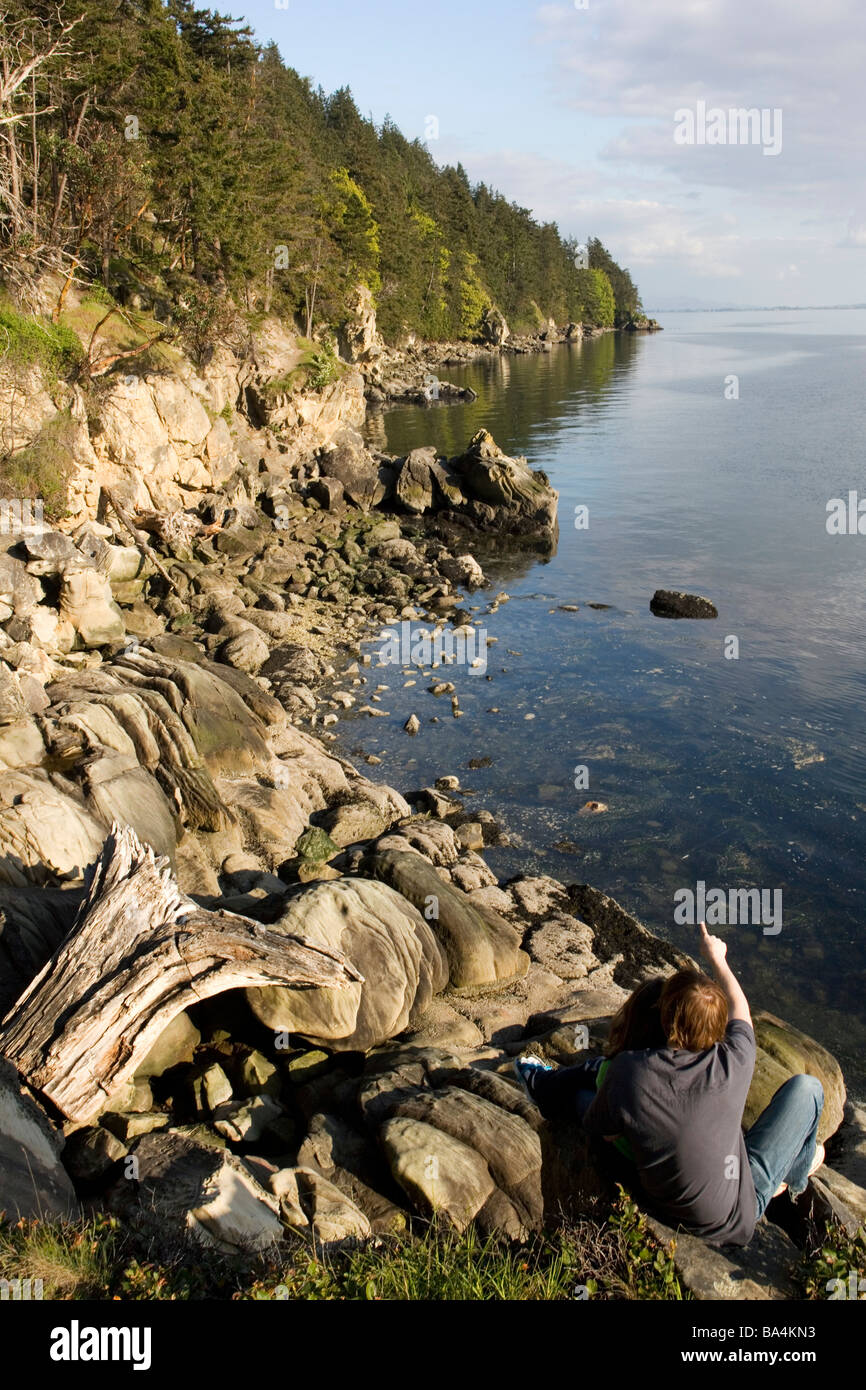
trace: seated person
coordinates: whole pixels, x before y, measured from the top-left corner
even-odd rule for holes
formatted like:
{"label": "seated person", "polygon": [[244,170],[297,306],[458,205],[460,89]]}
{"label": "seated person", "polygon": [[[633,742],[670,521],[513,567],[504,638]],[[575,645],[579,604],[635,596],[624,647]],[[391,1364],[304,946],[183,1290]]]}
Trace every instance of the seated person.
{"label": "seated person", "polygon": [[[740,1125],[755,1063],[756,1043],[747,999],[726,961],[726,942],[711,936],[701,922],[701,947],[716,979],[695,970],[680,970],[663,983],[657,1007],[664,1043],[617,1051],[597,1092],[577,1107],[587,1134],[611,1140],[627,1139],[647,1206],[659,1218],[716,1244],[747,1244],[769,1201],[788,1187],[793,1197],[804,1191],[809,1177],[823,1160],[823,1147],[815,1143],[824,1097],[820,1080],[808,1075],[793,1076],[780,1089],[745,1136]],[[536,1058],[520,1057],[514,1065],[530,1096],[556,1108],[561,1096],[553,1091],[555,1073]],[[561,1082],[563,1096],[568,1084],[576,1095],[575,1077]],[[604,1060],[582,1064],[586,1076]],[[640,1019],[645,999],[631,1004]]]}

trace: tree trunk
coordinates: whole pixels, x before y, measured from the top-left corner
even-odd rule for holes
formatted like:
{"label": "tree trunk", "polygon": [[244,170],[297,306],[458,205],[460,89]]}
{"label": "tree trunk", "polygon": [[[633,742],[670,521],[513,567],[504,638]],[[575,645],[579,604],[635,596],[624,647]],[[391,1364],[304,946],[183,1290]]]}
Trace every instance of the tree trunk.
{"label": "tree trunk", "polygon": [[0,1024],[0,1050],[28,1082],[72,1121],[90,1123],[102,1112],[107,1098],[132,1076],[167,1025],[183,1009],[220,992],[250,986],[273,985],[345,987],[364,978],[338,953],[309,946],[230,912],[202,910],[181,893],[166,862],[140,843],[131,828],[113,825],[73,930]]}

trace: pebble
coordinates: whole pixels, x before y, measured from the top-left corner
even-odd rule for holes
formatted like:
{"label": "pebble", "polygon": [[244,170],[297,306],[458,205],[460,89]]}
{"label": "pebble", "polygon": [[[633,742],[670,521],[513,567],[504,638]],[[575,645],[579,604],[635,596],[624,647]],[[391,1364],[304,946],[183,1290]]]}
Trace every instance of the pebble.
{"label": "pebble", "polygon": [[417,716],[413,713],[409,717],[404,725],[404,730],[410,734],[413,735],[417,734],[420,728],[420,722]]}

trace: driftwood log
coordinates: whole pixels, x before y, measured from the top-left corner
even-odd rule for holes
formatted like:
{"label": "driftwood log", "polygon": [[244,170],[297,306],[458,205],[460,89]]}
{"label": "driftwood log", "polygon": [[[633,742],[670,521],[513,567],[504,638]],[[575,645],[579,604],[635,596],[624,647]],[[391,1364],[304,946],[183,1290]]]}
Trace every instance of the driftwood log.
{"label": "driftwood log", "polygon": [[132,1076],[166,1026],[187,1006],[226,990],[264,985],[345,987],[364,978],[338,953],[309,946],[230,912],[202,910],[180,892],[166,860],[156,858],[129,827],[113,825],[72,931],[0,1023],[0,1052],[11,1061],[33,1089],[45,1096],[70,1120],[88,1124],[102,1112],[107,1098]]}

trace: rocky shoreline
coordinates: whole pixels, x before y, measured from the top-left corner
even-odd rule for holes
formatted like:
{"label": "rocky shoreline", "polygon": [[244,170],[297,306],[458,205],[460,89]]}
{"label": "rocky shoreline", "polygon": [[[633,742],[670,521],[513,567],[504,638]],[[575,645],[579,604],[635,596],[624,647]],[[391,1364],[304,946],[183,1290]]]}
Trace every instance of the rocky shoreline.
{"label": "rocky shoreline", "polygon": [[[527,1047],[562,1064],[603,1043],[607,1022],[635,984],[688,962],[596,888],[525,876],[500,884],[483,857],[501,832],[490,812],[467,813],[453,768],[430,787],[399,790],[369,779],[333,747],[346,710],[382,717],[376,659],[361,646],[384,628],[441,640],[445,658],[395,656],[407,677],[439,686],[459,718],[459,695],[445,667],[461,668],[480,623],[463,603],[482,584],[485,545],[548,551],[556,544],[556,495],[543,473],[503,454],[483,430],[452,460],[422,448],[399,460],[363,445],[364,404],[408,396],[436,362],[430,350],[351,364],[321,393],[280,390],[294,349],[277,324],[263,330],[251,365],[218,357],[201,373],[189,366],[119,380],[103,398],[97,426],[72,392],[73,515],[56,529],[22,522],[0,545],[0,1048],[0,1070],[2,1207],[27,1218],[95,1208],[199,1237],[225,1251],[268,1248],[287,1231],[305,1231],[324,1244],[391,1232],[436,1208],[461,1231],[469,1221],[518,1239],[564,1212],[604,1205],[614,1188],[577,1133],[544,1125],[511,1076],[511,1057]],[[180,990],[156,1041],[130,1036],[71,1091],[58,1084],[68,1023],[60,1016],[35,1065],[22,1065],[27,999],[92,918],[93,865],[107,875],[120,826],[163,861],[178,924],[233,914],[264,950],[299,943],[348,971],[340,987],[262,983]],[[827,1096],[821,1133],[831,1158],[817,1184],[823,1209],[850,1227],[866,1217],[866,1115],[848,1103],[839,1063],[817,1042],[767,1013],[756,1018],[760,1055],[745,1119],[752,1120],[786,1076],[803,1069],[821,1077]],[[798,1247],[780,1225],[766,1221],[749,1251],[715,1253],[681,1236],[678,1259],[698,1297],[783,1298]],[[134,897],[145,868],[131,866],[123,880]],[[109,1095],[95,1079],[102,1066],[118,1083]]]}

